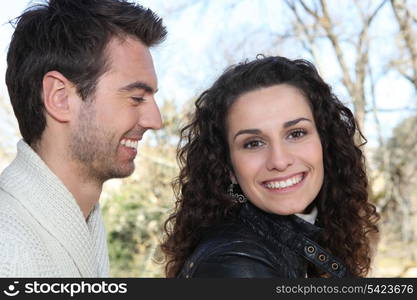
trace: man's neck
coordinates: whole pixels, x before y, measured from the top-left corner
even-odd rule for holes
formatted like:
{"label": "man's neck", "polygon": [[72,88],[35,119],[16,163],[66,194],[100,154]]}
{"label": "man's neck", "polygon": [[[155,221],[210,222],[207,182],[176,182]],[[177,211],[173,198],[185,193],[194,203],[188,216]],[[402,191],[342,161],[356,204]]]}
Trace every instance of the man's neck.
{"label": "man's neck", "polygon": [[[88,172],[84,172],[79,163],[73,161],[68,155],[67,151],[63,150],[59,151],[59,146],[56,145],[52,148],[47,145],[40,145],[35,150],[50,169],[63,183],[75,199],[81,210],[85,219],[87,219],[96,204],[98,203],[102,188],[103,183],[88,177]],[[52,152],[51,149],[55,149]]]}
{"label": "man's neck", "polygon": [[102,188],[102,184],[98,183],[94,181],[84,177],[79,171],[74,170],[71,177],[67,175],[60,177],[64,184],[67,188],[72,194],[76,200],[83,214],[85,219],[87,219],[94,207],[98,203]]}

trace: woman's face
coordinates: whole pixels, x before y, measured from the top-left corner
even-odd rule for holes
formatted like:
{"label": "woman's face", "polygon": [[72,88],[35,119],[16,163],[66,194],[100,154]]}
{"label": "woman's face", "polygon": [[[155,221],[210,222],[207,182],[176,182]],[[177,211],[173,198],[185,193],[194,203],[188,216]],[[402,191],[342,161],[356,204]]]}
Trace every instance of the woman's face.
{"label": "woman's face", "polygon": [[236,179],[244,193],[254,205],[267,212],[283,215],[302,213],[306,208],[316,197],[323,183],[324,176],[322,146],[308,101],[299,90],[289,85],[281,84],[248,92],[240,96],[230,108],[226,119],[227,129],[227,135],[233,169],[232,179]]}

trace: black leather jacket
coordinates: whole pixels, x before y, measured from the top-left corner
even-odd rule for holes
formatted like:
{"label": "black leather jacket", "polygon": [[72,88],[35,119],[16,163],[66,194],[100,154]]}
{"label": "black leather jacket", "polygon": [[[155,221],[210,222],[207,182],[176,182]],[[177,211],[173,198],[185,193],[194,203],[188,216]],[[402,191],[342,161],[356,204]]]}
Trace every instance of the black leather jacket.
{"label": "black leather jacket", "polygon": [[282,216],[266,213],[249,203],[244,203],[242,207],[238,221],[230,224],[225,224],[208,231],[193,253],[185,263],[178,276],[180,278],[195,278],[199,277],[212,278],[216,277],[225,278],[303,278],[307,276],[307,266],[309,261],[333,277],[345,277],[350,276],[348,271],[342,262],[323,249],[314,241],[321,229],[294,215]]}

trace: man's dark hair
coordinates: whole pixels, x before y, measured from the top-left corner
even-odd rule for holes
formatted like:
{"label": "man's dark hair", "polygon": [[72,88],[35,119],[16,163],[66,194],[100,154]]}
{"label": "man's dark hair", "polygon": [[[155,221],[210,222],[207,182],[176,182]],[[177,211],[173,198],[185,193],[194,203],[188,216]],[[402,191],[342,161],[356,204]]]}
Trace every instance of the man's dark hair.
{"label": "man's dark hair", "polygon": [[107,71],[107,59],[105,49],[112,36],[123,38],[129,36],[135,37],[148,47],[152,46],[162,41],[166,35],[166,30],[161,19],[154,12],[139,5],[123,0],[50,0],[44,4],[32,6],[12,22],[16,25],[7,56],[6,82],[10,98],[23,138],[28,144],[32,145],[40,139],[46,125],[42,95],[42,81],[45,74],[53,70],[60,72],[69,80],[74,83],[79,94],[84,100],[94,93],[98,78]]}

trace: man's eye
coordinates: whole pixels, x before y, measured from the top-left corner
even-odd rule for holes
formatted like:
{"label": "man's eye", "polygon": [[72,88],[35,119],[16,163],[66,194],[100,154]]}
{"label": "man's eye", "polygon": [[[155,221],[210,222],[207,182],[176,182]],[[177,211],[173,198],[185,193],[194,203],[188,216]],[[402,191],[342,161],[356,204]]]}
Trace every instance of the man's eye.
{"label": "man's eye", "polygon": [[246,149],[250,149],[257,148],[263,145],[263,142],[259,140],[252,140],[254,141],[250,141],[244,144],[244,148]]}
{"label": "man's eye", "polygon": [[301,129],[298,129],[293,131],[288,135],[289,140],[290,139],[298,139],[306,135],[307,132],[305,130]]}
{"label": "man's eye", "polygon": [[145,99],[142,97],[132,97],[130,98],[136,102],[143,102]]}

